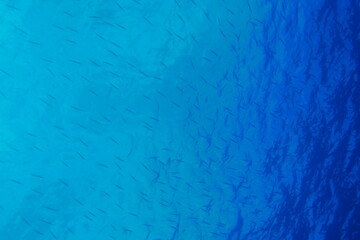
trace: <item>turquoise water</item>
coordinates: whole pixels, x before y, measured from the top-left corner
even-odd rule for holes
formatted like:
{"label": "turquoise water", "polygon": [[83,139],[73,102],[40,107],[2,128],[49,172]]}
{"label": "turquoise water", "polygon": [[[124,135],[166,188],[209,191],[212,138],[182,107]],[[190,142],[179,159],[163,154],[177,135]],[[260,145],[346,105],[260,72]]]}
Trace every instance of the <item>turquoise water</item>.
{"label": "turquoise water", "polygon": [[136,0],[1,0],[0,5],[0,239],[9,240],[29,239],[90,240],[122,239],[137,240],[241,240],[360,239],[360,160],[359,23],[360,9],[359,2],[354,0],[345,1],[187,0],[148,1]]}

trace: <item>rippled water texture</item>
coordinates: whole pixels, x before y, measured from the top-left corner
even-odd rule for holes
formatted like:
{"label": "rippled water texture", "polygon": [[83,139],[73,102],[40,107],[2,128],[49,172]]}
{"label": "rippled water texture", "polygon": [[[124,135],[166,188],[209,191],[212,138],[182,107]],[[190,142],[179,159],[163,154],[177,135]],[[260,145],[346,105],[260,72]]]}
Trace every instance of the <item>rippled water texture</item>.
{"label": "rippled water texture", "polygon": [[360,6],[357,0],[282,1],[254,0],[1,0],[0,5],[0,240],[31,240],[44,239],[67,240],[317,240],[360,240],[360,85],[359,76],[360,30]]}

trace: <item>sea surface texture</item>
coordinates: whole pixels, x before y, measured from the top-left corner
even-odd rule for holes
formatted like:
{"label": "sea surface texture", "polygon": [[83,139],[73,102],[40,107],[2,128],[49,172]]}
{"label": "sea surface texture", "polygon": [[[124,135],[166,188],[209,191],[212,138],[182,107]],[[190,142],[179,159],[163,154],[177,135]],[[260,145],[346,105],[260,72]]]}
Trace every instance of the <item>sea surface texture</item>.
{"label": "sea surface texture", "polygon": [[356,0],[139,0],[0,0],[0,240],[315,240],[360,240],[360,3]]}

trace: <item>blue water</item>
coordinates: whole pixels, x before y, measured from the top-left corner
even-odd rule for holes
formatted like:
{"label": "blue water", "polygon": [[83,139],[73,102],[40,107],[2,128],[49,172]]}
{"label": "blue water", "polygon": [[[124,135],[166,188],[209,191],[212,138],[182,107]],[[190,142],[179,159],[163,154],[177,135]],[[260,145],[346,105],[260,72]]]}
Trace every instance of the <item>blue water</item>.
{"label": "blue water", "polygon": [[360,239],[360,20],[360,2],[355,0],[303,1],[230,0],[0,0],[0,240],[40,239],[77,240],[253,240]]}

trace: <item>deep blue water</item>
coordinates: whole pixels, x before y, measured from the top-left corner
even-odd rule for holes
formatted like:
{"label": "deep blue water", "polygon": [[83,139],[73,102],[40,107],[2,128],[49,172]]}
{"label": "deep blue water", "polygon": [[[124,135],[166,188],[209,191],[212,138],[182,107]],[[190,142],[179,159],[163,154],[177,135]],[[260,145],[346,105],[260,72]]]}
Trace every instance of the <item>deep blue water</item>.
{"label": "deep blue water", "polygon": [[234,0],[0,0],[0,240],[56,239],[61,240],[213,240],[319,240],[360,239],[360,4],[357,0],[303,1]]}

